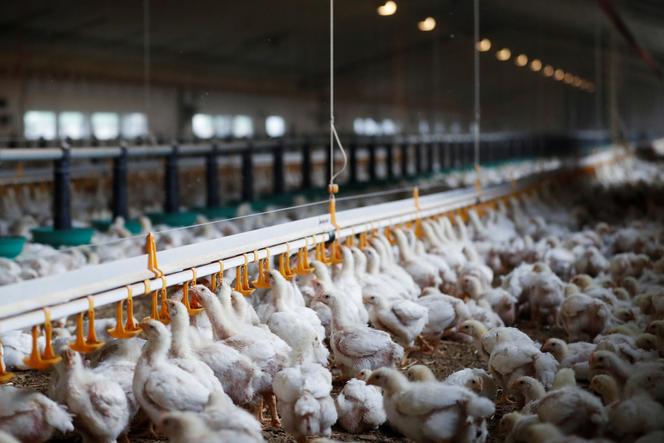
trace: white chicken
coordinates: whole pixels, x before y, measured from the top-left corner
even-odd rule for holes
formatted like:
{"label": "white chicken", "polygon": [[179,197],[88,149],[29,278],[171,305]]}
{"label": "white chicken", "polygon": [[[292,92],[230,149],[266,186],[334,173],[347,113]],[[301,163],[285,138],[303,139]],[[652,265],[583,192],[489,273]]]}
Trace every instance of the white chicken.
{"label": "white chicken", "polygon": [[414,302],[407,300],[390,300],[380,295],[374,294],[365,296],[364,301],[369,307],[369,313],[372,327],[390,333],[395,340],[405,348],[407,353],[412,347],[415,340],[423,330],[428,320],[428,310],[424,307]]}
{"label": "white chicken", "polygon": [[134,394],[140,406],[154,424],[159,424],[162,413],[174,411],[183,411],[202,412],[210,399],[212,392],[190,374],[169,361],[168,354],[171,342],[171,334],[163,324],[155,320],[145,319],[140,324],[148,340],[137,363],[133,379],[133,386]]}
{"label": "white chicken", "polygon": [[411,248],[404,233],[400,230],[395,230],[394,232],[399,249],[401,261],[401,265],[417,284],[422,289],[429,287],[438,287],[442,282],[438,271],[435,266],[423,259],[418,257]]}
{"label": "white chicken", "polygon": [[284,369],[275,375],[273,382],[273,389],[278,401],[277,406],[285,430],[294,435],[299,442],[307,441],[305,437],[319,435],[327,437],[331,436],[331,426],[337,421],[337,414],[333,400],[330,394],[332,389],[332,376],[327,369],[316,363],[307,363]]}
{"label": "white chicken", "polygon": [[541,347],[542,352],[547,352],[552,354],[563,368],[570,368],[574,370],[576,378],[580,380],[589,380],[590,373],[588,361],[592,353],[596,348],[596,344],[585,342],[579,342],[569,343],[557,338],[550,338]]}
{"label": "white chicken", "polygon": [[42,394],[29,389],[19,388],[9,385],[0,385],[0,430],[5,432],[22,442],[31,442],[40,443],[49,440],[53,435],[55,431],[64,432],[70,432],[74,430],[71,416],[65,408]]}
{"label": "white chicken", "polygon": [[437,441],[484,442],[487,435],[485,418],[493,414],[495,407],[490,400],[476,395],[467,388],[435,382],[426,382],[410,383],[404,375],[393,369],[383,368],[373,371],[367,384],[379,386],[383,389],[384,406],[389,423],[407,437],[419,442]]}
{"label": "white chicken", "polygon": [[338,423],[347,431],[354,434],[366,432],[377,428],[386,421],[386,416],[383,404],[383,398],[380,389],[376,386],[370,386],[366,384],[371,372],[365,369],[358,374],[357,378],[350,379],[345,385],[335,400],[335,404],[338,416]]}
{"label": "white chicken", "polygon": [[364,369],[374,369],[386,366],[393,367],[403,359],[404,351],[402,347],[392,341],[389,335],[385,332],[357,324],[349,320],[347,311],[334,291],[327,290],[320,296],[320,300],[331,308],[333,314],[332,323],[332,332],[330,338],[330,345],[335,359],[335,363],[348,378]]}
{"label": "white chicken", "polygon": [[125,391],[116,378],[112,379],[85,367],[83,360],[80,354],[70,349],[65,349],[62,353],[63,360],[58,370],[61,372],[54,390],[54,399],[67,406],[74,415],[76,428],[82,436],[84,442],[98,442],[111,443],[117,441],[118,436],[127,431],[131,416],[130,405]]}

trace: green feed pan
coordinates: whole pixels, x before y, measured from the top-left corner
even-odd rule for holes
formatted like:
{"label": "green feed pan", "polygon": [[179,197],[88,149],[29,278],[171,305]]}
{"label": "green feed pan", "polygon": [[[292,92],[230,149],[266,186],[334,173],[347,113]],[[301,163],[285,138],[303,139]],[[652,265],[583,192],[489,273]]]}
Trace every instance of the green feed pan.
{"label": "green feed pan", "polygon": [[27,238],[20,236],[0,236],[0,256],[3,257],[12,259],[20,254],[23,248]]}
{"label": "green feed pan", "polygon": [[[109,230],[112,224],[112,220],[106,219],[99,220],[93,220],[91,223],[95,229],[101,232],[105,232]],[[140,234],[142,230],[141,223],[135,219],[131,219],[125,222],[124,226],[130,233],[135,234]]]}
{"label": "green feed pan", "polygon": [[194,212],[187,212],[167,213],[161,212],[159,213],[151,213],[147,214],[148,216],[154,224],[161,224],[171,226],[189,226],[195,224],[198,213]]}
{"label": "green feed pan", "polygon": [[31,230],[33,237],[33,241],[37,243],[47,244],[54,247],[65,246],[78,246],[88,244],[90,244],[94,232],[94,228],[73,228],[66,230],[56,230],[51,227],[40,227]]}

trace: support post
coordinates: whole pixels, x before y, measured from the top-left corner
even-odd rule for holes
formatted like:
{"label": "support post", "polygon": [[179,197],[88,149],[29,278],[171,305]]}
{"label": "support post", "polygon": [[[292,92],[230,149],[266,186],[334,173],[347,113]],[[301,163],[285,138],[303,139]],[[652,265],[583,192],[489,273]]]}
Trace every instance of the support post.
{"label": "support post", "polygon": [[357,153],[358,147],[357,149],[357,144],[354,142],[349,145],[349,167],[350,165],[349,172],[349,181],[354,184],[358,182],[358,170]]}
{"label": "support post", "polygon": [[211,147],[211,152],[206,154],[206,206],[209,208],[215,208],[220,206],[220,188],[218,165],[218,145],[214,142]]}
{"label": "support post", "polygon": [[386,166],[387,178],[391,180],[395,175],[394,166],[393,143],[386,143],[385,147],[386,151]]}
{"label": "support post", "polygon": [[54,177],[53,200],[53,226],[55,230],[66,230],[71,229],[72,225],[71,218],[71,190],[70,186],[71,164],[70,162],[71,156],[69,148],[66,144],[62,146],[62,157],[54,162]]}
{"label": "support post", "polygon": [[409,147],[409,142],[405,142],[400,145],[401,151],[401,156],[400,160],[401,166],[401,174],[402,178],[407,178],[409,175],[409,157],[408,153]]}
{"label": "support post", "polygon": [[374,140],[373,140],[368,143],[367,147],[368,151],[368,166],[369,178],[370,182],[374,183],[377,179],[376,162],[376,144]]}
{"label": "support post", "polygon": [[179,212],[179,188],[178,165],[178,145],[173,145],[171,152],[165,159],[164,183],[165,185],[165,195],[164,212],[169,213],[175,213]]}
{"label": "support post", "polygon": [[304,191],[311,189],[312,185],[312,167],[311,150],[311,146],[309,142],[305,141],[302,146],[302,159],[301,172],[302,176],[301,181],[301,189]]}
{"label": "support post", "polygon": [[124,144],[120,147],[121,151],[121,154],[113,159],[112,174],[112,213],[113,219],[122,216],[126,223],[128,219],[128,152],[126,147]]}
{"label": "support post", "polygon": [[253,185],[254,181],[253,174],[253,147],[250,141],[246,148],[242,150],[241,157],[241,183],[242,181],[241,198],[243,202],[252,202],[254,199],[254,189]]}
{"label": "support post", "polygon": [[285,191],[285,182],[284,159],[284,145],[282,141],[279,141],[277,145],[272,148],[273,164],[273,195],[282,195]]}
{"label": "support post", "polygon": [[422,151],[424,147],[424,142],[416,144],[415,145],[415,167],[416,175],[421,175],[423,171],[422,164]]}
{"label": "support post", "polygon": [[427,171],[432,174],[435,170],[434,165],[434,154],[435,148],[436,150],[438,146],[438,142],[432,141],[426,145],[427,147]]}

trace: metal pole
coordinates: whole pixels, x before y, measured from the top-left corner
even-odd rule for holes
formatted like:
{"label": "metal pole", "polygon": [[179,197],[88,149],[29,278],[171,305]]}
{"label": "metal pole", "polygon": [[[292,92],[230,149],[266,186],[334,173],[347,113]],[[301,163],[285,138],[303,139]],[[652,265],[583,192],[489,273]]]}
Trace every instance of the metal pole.
{"label": "metal pole", "polygon": [[358,149],[356,143],[351,143],[349,146],[349,166],[350,164],[349,179],[350,183],[358,183],[358,172],[357,151]]}
{"label": "metal pole", "polygon": [[475,116],[474,135],[474,162],[475,166],[479,166],[480,162],[480,121],[481,117],[480,102],[480,68],[479,49],[478,45],[479,41],[479,0],[474,0],[474,83],[474,112]]}
{"label": "metal pole", "polygon": [[419,144],[415,144],[415,167],[416,175],[421,175],[423,171],[422,164],[422,150],[425,144],[421,143],[417,143]]}
{"label": "metal pole", "polygon": [[241,166],[242,188],[241,193],[242,201],[251,202],[254,200],[254,189],[253,185],[254,181],[253,174],[253,147],[250,141],[246,149],[243,150],[241,156]]}
{"label": "metal pole", "polygon": [[218,165],[218,146],[215,142],[212,146],[212,151],[206,154],[206,206],[209,208],[215,208],[220,206],[220,193],[219,186],[220,188]]}
{"label": "metal pole", "polygon": [[179,193],[178,160],[178,145],[173,145],[171,152],[165,159],[165,170],[164,174],[165,194],[164,212],[171,213],[175,213],[179,212]]}
{"label": "metal pole", "polygon": [[374,182],[377,180],[376,161],[376,145],[375,141],[370,141],[367,147],[368,151],[368,166],[369,178],[370,182]]}
{"label": "metal pole", "polygon": [[401,174],[402,178],[407,178],[409,175],[409,154],[408,156],[409,144],[405,142],[400,146],[401,150],[401,156],[400,160],[401,166]]}
{"label": "metal pole", "polygon": [[386,153],[386,159],[387,179],[393,179],[395,175],[394,166],[394,162],[393,147],[392,143],[388,143],[385,145]]}
{"label": "metal pole", "polygon": [[428,161],[427,169],[429,173],[433,173],[435,169],[434,168],[434,151],[437,147],[437,143],[433,141],[431,141],[426,145],[427,147],[427,163]]}
{"label": "metal pole", "polygon": [[55,230],[66,230],[71,229],[72,225],[71,218],[71,199],[70,176],[71,174],[70,151],[67,145],[63,145],[62,150],[63,156],[54,162],[54,177],[53,200],[53,226]]}
{"label": "metal pole", "polygon": [[273,194],[278,195],[283,194],[285,190],[284,157],[284,147],[283,142],[279,142],[276,146],[272,148],[273,162]]}
{"label": "metal pole", "polygon": [[301,185],[301,189],[306,191],[312,187],[312,172],[311,149],[311,144],[306,140],[302,146],[302,157],[301,172],[302,176]]}
{"label": "metal pole", "polygon": [[128,152],[126,146],[122,145],[121,148],[121,152],[120,156],[113,158],[113,166],[112,175],[113,179],[112,186],[112,208],[113,220],[119,217],[123,217],[126,222],[128,218]]}

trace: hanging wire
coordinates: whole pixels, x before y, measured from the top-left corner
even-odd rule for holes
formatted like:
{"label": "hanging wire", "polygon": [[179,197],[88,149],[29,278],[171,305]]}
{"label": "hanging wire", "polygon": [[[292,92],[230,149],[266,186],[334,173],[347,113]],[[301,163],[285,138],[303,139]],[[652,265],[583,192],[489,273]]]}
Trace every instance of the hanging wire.
{"label": "hanging wire", "polygon": [[479,0],[474,0],[473,6],[474,18],[474,91],[474,115],[475,119],[474,132],[474,161],[476,169],[478,169],[480,164],[480,154],[479,150],[480,140],[480,121],[481,117],[480,110],[480,66],[479,49],[478,45],[479,39]]}
{"label": "hanging wire", "polygon": [[144,24],[143,28],[144,33],[143,37],[144,51],[144,104],[146,116],[146,120],[148,125],[148,135],[149,133],[149,115],[151,103],[150,72],[151,65],[150,54],[150,0],[143,0],[143,14]]}
{"label": "hanging wire", "polygon": [[[329,184],[331,190],[336,178],[341,175],[346,168],[347,164],[347,158],[346,154],[335,127],[334,106],[334,0],[330,0],[330,180]],[[338,144],[343,158],[343,165],[341,169],[335,173],[334,170],[334,145],[335,141]]]}

